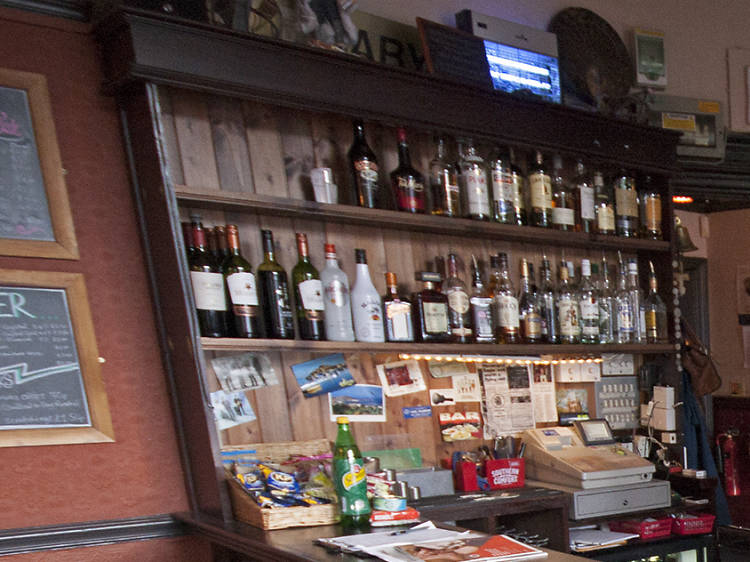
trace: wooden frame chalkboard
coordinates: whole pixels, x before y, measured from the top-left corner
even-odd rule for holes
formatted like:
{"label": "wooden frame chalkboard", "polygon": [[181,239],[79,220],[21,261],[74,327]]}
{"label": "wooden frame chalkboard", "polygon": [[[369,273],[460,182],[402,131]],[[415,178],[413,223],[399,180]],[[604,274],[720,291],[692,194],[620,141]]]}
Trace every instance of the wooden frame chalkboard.
{"label": "wooden frame chalkboard", "polygon": [[43,75],[0,68],[0,255],[68,259],[78,259],[79,255],[56,136],[46,79]]}
{"label": "wooden frame chalkboard", "polygon": [[103,442],[115,441],[105,389],[101,377],[100,364],[83,274],[14,270],[0,270],[0,447]]}

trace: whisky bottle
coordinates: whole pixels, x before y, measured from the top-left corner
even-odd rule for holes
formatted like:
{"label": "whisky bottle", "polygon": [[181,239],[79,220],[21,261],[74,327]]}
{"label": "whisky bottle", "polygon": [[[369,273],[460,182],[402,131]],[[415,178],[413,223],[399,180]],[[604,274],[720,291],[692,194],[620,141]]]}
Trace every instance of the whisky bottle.
{"label": "whisky bottle", "polygon": [[615,217],[616,235],[630,238],[638,236],[639,209],[635,178],[628,174],[625,170],[621,170],[615,181],[614,189],[615,195]]}
{"label": "whisky bottle", "polygon": [[416,272],[415,279],[423,283],[422,290],[416,293],[413,299],[416,309],[414,319],[416,341],[427,342],[450,342],[451,336],[448,308],[448,297],[436,288],[442,281],[442,277],[439,273],[429,272]]}
{"label": "whisky bottle", "polygon": [[484,160],[478,155],[471,139],[466,139],[466,145],[462,156],[459,162],[461,187],[464,200],[463,209],[465,217],[477,220],[489,220],[491,216],[489,191]]}
{"label": "whisky bottle", "polygon": [[508,258],[506,253],[498,253],[498,274],[493,280],[492,294],[494,303],[496,327],[496,336],[498,343],[507,344],[514,344],[520,342],[519,304],[510,277],[508,265]]}
{"label": "whisky bottle", "polygon": [[559,279],[557,295],[557,305],[559,332],[559,343],[570,344],[575,344],[580,342],[580,309],[577,295],[570,281],[569,270],[567,263],[561,262],[559,269]]}
{"label": "whisky bottle", "polygon": [[536,292],[532,287],[534,286],[533,275],[533,265],[529,263],[524,257],[521,261],[520,287],[519,302],[519,319],[521,338],[522,342],[527,344],[540,343],[542,340],[542,310]]}
{"label": "whisky bottle", "polygon": [[457,257],[455,253],[449,253],[448,258],[448,277],[445,283],[445,293],[448,297],[450,330],[452,335],[452,341],[459,343],[470,343],[473,339],[473,332],[472,328],[469,296],[464,283],[458,276],[458,270]]}
{"label": "whisky bottle", "polygon": [[574,191],[569,187],[562,174],[562,158],[558,155],[554,155],[553,163],[552,188],[553,192],[551,216],[552,228],[564,231],[572,231],[576,229],[576,199]]}
{"label": "whisky bottle", "polygon": [[576,193],[577,205],[577,230],[588,233],[593,232],[596,218],[595,211],[595,189],[593,184],[587,173],[586,169],[581,159],[577,159],[575,174],[573,181],[573,187]]}
{"label": "whisky bottle", "polygon": [[645,311],[646,333],[646,339],[647,343],[666,343],[668,340],[667,329],[667,311],[666,306],[658,293],[658,284],[655,273],[653,263],[649,260],[649,292],[645,299],[644,305]]}
{"label": "whisky bottle", "polygon": [[477,262],[476,257],[472,254],[472,294],[470,300],[471,312],[475,343],[496,343],[494,331],[493,304],[493,300],[487,288],[482,281],[481,271]]}
{"label": "whisky bottle", "polygon": [[544,165],[543,156],[540,151],[536,151],[533,162],[530,164],[528,176],[529,196],[530,200],[531,212],[529,223],[533,226],[548,228],[551,226],[551,212],[552,202],[551,179],[549,174]]}
{"label": "whisky bottle", "polygon": [[353,186],[359,206],[367,208],[386,207],[379,189],[378,165],[376,156],[367,143],[365,136],[364,126],[361,120],[354,120],[353,125],[353,142],[348,152],[348,157],[353,180]]}
{"label": "whisky bottle", "polygon": [[326,267],[319,273],[324,295],[325,331],[328,341],[354,341],[354,336],[351,305],[350,287],[347,274],[339,268],[335,245],[326,243],[324,247],[325,251]]}
{"label": "whisky bottle", "polygon": [[603,174],[599,171],[594,171],[593,178],[595,194],[596,233],[601,234],[611,235],[615,234],[615,213],[611,197],[608,189],[605,185]]}
{"label": "whisky bottle", "polygon": [[557,303],[557,295],[551,267],[549,260],[543,256],[540,273],[541,281],[540,291],[539,295],[542,312],[542,335],[545,342],[553,344],[558,343],[559,339],[559,331],[556,301]]}
{"label": "whisky bottle", "polygon": [[580,342],[586,344],[594,344],[599,343],[599,314],[598,295],[591,278],[591,265],[589,259],[583,259],[581,263],[581,282],[578,292],[578,296],[580,311],[581,337]]}
{"label": "whisky bottle", "polygon": [[645,176],[643,179],[643,189],[641,190],[640,201],[641,208],[640,213],[641,231],[642,237],[649,239],[658,240],[662,239],[662,204],[661,195],[654,184],[651,176]]}
{"label": "whisky bottle", "polygon": [[407,299],[399,296],[398,291],[396,274],[390,272],[385,272],[386,289],[386,293],[383,298],[383,303],[385,318],[385,330],[387,342],[410,342],[414,341],[412,310],[411,302]]}
{"label": "whisky bottle", "polygon": [[395,195],[398,210],[413,213],[426,213],[426,202],[423,175],[412,167],[409,152],[409,148],[406,139],[406,131],[402,128],[398,128],[398,151],[399,163],[397,168],[391,174],[392,189]]}
{"label": "whisky bottle", "polygon": [[447,160],[445,140],[441,137],[436,137],[435,141],[436,149],[436,154],[430,165],[430,173],[429,178],[432,203],[431,213],[435,215],[454,217],[461,217],[460,196],[457,173],[454,165]]}
{"label": "whisky bottle", "polygon": [[385,341],[385,337],[382,304],[380,296],[372,282],[367,262],[366,251],[362,249],[355,249],[356,271],[355,281],[351,293],[351,299],[355,336],[357,341],[373,343]]}

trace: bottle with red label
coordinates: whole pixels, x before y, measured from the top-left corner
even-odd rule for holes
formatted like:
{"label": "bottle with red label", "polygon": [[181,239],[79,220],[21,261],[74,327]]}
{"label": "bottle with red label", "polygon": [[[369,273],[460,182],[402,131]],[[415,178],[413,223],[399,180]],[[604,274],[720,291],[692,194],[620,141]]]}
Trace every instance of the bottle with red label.
{"label": "bottle with red label", "polygon": [[406,131],[402,128],[398,128],[398,145],[399,165],[391,174],[392,189],[395,196],[398,210],[413,213],[425,213],[426,209],[425,198],[424,180],[422,174],[412,167],[409,152],[409,148],[406,139]]}
{"label": "bottle with red label", "polygon": [[367,495],[367,486],[366,471],[361,453],[350,430],[348,417],[337,417],[338,431],[333,453],[333,475],[340,513],[340,521],[343,528],[348,529],[368,528],[371,508]]}

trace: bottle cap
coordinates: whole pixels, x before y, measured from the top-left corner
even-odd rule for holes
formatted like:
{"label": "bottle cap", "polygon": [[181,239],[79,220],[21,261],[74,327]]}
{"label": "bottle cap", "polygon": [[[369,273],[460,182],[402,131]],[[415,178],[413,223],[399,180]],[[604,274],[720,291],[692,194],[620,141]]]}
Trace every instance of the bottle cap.
{"label": "bottle cap", "polygon": [[386,272],[385,275],[386,285],[390,287],[398,285],[397,284],[397,278],[394,272]]}
{"label": "bottle cap", "polygon": [[338,424],[340,425],[345,424],[349,424],[349,418],[345,416],[340,416],[336,418],[337,425]]}
{"label": "bottle cap", "polygon": [[397,132],[397,136],[398,140],[399,143],[406,142],[406,132],[404,128],[400,127]]}
{"label": "bottle cap", "polygon": [[440,273],[425,271],[416,272],[415,276],[415,280],[420,281],[427,282],[438,283],[442,282],[442,277]]}
{"label": "bottle cap", "polygon": [[335,244],[325,243],[324,247],[325,255],[326,253],[326,258],[334,258],[336,257],[336,253]]}

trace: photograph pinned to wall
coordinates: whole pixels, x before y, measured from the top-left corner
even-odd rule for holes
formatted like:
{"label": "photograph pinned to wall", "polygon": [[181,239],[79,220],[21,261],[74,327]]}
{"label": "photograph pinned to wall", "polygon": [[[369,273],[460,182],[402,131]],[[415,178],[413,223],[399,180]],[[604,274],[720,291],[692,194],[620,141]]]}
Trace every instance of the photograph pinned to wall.
{"label": "photograph pinned to wall", "polygon": [[467,364],[463,362],[453,361],[428,361],[427,363],[429,372],[433,378],[443,378],[464,375],[468,375],[470,371]]}
{"label": "photograph pinned to wall", "polygon": [[279,384],[276,373],[267,355],[255,353],[241,353],[243,354],[226,355],[212,358],[210,362],[222,389],[226,392],[252,390],[263,387]]}
{"label": "photograph pinned to wall", "polygon": [[290,366],[304,396],[308,398],[331,392],[354,385],[355,382],[347,365],[344,355],[339,353]]}
{"label": "photograph pinned to wall", "polygon": [[584,388],[568,388],[564,389],[558,389],[556,393],[557,411],[560,424],[569,425],[576,419],[588,419],[588,391]]}
{"label": "photograph pinned to wall", "polygon": [[385,407],[385,397],[382,386],[377,385],[357,384],[349,387],[339,389],[329,393],[329,409],[331,421],[336,421],[337,416],[347,416],[351,422],[386,422]]}
{"label": "photograph pinned to wall", "polygon": [[244,392],[226,392],[220,390],[210,394],[215,419],[218,430],[225,430],[238,425],[251,422],[256,420],[256,416]]}
{"label": "photograph pinned to wall", "polygon": [[418,361],[414,360],[409,360],[377,365],[377,372],[386,396],[392,397],[399,396],[421,391],[426,390],[426,386],[424,380]]}
{"label": "photograph pinned to wall", "polygon": [[437,389],[431,389],[430,394],[430,400],[431,406],[443,406],[452,405],[457,402],[454,389],[452,388],[441,388]]}
{"label": "photograph pinned to wall", "polygon": [[477,402],[481,401],[481,387],[478,374],[476,373],[470,373],[465,375],[460,375],[452,377],[452,381],[454,396],[456,402]]}
{"label": "photograph pinned to wall", "polygon": [[446,442],[450,442],[482,438],[482,425],[480,413],[477,411],[465,411],[463,412],[444,412],[439,414],[439,421],[442,439]]}

